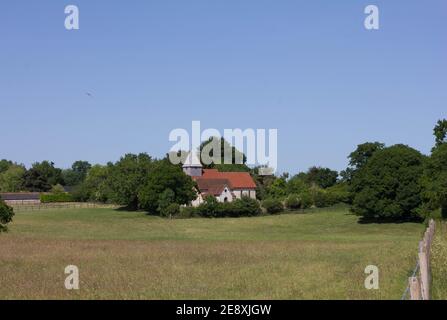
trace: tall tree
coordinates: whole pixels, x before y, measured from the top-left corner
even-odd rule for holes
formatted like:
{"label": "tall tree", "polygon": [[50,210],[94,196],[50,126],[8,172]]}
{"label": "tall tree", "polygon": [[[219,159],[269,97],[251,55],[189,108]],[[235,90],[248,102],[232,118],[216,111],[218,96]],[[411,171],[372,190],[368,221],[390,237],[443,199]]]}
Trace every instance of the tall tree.
{"label": "tall tree", "polygon": [[422,202],[421,197],[421,188],[420,181],[423,171],[424,156],[418,151],[404,145],[396,145],[376,152],[360,170],[354,175],[351,183],[351,187],[354,193],[354,199],[352,209],[355,213],[368,219],[375,218],[402,220],[400,219],[414,219],[420,217],[419,209]]}
{"label": "tall tree", "polygon": [[367,142],[357,146],[356,150],[351,153],[348,157],[349,161],[349,166],[345,171],[339,172],[343,182],[350,182],[357,171],[359,171],[377,151],[384,149],[385,144],[378,142]]}
{"label": "tall tree", "polygon": [[328,168],[316,167],[311,167],[306,174],[305,179],[306,182],[311,185],[315,185],[322,188],[327,188],[332,186],[336,184],[337,183],[338,173],[337,171],[332,170]]}
{"label": "tall tree", "polygon": [[25,173],[24,178],[24,189],[28,191],[37,192],[47,192],[51,190],[52,186],[59,184],[64,184],[62,176],[62,170],[55,167],[53,162],[45,161],[38,163],[39,162],[34,163],[30,169]]}
{"label": "tall tree", "polygon": [[195,184],[190,177],[185,174],[180,167],[173,165],[165,159],[156,162],[147,179],[143,187],[139,190],[138,197],[140,207],[150,212],[154,213],[161,209],[166,207],[169,205],[169,201],[182,205],[188,204],[197,197],[194,188]]}
{"label": "tall tree", "polygon": [[[210,164],[204,164],[205,168],[219,168],[223,171],[244,171],[248,172],[249,168],[245,165],[247,161],[247,157],[242,152],[238,150],[223,138],[217,137],[211,137],[206,141],[202,142],[199,149],[202,155],[202,152],[210,157],[214,162]],[[231,159],[231,164],[225,163],[225,158]],[[215,155],[216,150],[220,151],[220,156],[216,153]]]}
{"label": "tall tree", "polygon": [[86,177],[88,172],[91,168],[92,167],[90,163],[86,161],[78,161],[74,162],[71,168],[63,171],[63,179],[66,185],[71,186],[75,186],[80,184],[84,181]]}
{"label": "tall tree", "polygon": [[427,212],[435,209],[442,208],[443,217],[447,219],[447,144],[443,143],[434,149],[430,157],[426,162],[424,169],[424,174],[421,180],[423,188],[424,208]]}
{"label": "tall tree", "polygon": [[0,192],[17,192],[21,191],[24,181],[24,177],[26,170],[24,166],[15,164],[11,164],[8,169],[0,174]]}
{"label": "tall tree", "polygon": [[13,166],[13,162],[5,159],[1,159],[3,160],[0,160],[0,173],[2,173],[6,171],[12,164]]}
{"label": "tall tree", "polygon": [[438,121],[437,124],[434,129],[434,133],[436,145],[436,147],[438,147],[442,144],[446,143],[447,135],[447,119],[443,119]]}
{"label": "tall tree", "polygon": [[139,202],[138,199],[138,195],[142,187],[145,185],[153,167],[153,160],[147,153],[142,153],[137,155],[133,154],[127,154],[114,164],[109,164],[108,169],[109,177],[108,181],[111,191],[111,200],[121,205],[125,205],[132,209],[138,209]]}

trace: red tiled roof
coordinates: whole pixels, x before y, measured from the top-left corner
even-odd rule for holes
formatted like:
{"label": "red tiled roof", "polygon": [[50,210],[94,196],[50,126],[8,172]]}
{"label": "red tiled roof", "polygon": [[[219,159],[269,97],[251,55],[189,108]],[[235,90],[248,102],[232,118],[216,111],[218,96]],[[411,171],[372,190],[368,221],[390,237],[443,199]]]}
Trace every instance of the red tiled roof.
{"label": "red tiled roof", "polygon": [[201,177],[196,177],[196,181],[202,180],[217,179],[225,179],[229,181],[231,189],[256,189],[256,185],[249,173],[245,172],[220,172],[215,169],[204,169]]}
{"label": "red tiled roof", "polygon": [[222,194],[223,191],[226,186],[231,187],[230,181],[226,179],[210,179],[198,177],[197,176],[196,180],[199,190],[204,194],[211,194],[216,196]]}

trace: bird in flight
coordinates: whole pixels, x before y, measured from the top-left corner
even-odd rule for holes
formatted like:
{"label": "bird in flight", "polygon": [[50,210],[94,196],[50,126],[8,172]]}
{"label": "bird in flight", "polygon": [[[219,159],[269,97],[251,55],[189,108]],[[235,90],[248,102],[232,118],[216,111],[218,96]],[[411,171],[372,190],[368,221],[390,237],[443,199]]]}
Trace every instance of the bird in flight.
{"label": "bird in flight", "polygon": [[86,92],[85,94],[90,97],[93,98],[93,96],[90,92]]}

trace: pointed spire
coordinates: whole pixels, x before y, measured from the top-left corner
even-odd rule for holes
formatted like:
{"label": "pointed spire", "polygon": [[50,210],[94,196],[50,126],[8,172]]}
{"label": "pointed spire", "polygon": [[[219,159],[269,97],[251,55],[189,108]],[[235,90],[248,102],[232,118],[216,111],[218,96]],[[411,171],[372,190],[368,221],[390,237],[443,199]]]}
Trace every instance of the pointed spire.
{"label": "pointed spire", "polygon": [[190,152],[187,157],[183,165],[183,168],[193,167],[196,168],[201,168],[203,167],[199,159],[197,154],[194,152]]}

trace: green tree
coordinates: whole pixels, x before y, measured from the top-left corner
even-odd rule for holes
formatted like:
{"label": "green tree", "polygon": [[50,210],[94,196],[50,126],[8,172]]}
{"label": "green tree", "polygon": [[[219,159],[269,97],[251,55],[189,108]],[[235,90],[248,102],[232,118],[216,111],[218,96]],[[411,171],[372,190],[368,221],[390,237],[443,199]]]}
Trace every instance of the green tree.
{"label": "green tree", "polygon": [[305,181],[310,185],[315,185],[322,188],[327,188],[332,186],[336,184],[337,183],[338,173],[337,171],[334,171],[328,168],[316,167],[311,167],[306,174]]}
{"label": "green tree", "polygon": [[[151,157],[144,153],[138,155],[132,154],[127,154],[114,164],[108,163],[108,171],[109,177],[107,181],[110,188],[110,197],[112,201],[118,204],[126,206],[130,209],[138,209],[139,205],[139,193],[146,184],[151,173],[154,163]],[[158,194],[154,196],[158,197]]]}
{"label": "green tree", "polygon": [[137,197],[140,208],[148,211],[154,213],[159,211],[160,203],[160,195],[168,189],[169,189],[175,194],[174,198],[171,202],[181,205],[189,204],[192,200],[196,199],[195,184],[191,178],[185,174],[179,166],[172,165],[168,160],[165,159],[154,162],[153,168],[147,176],[142,186],[139,190]]}
{"label": "green tree", "polygon": [[281,178],[277,178],[268,186],[267,191],[268,198],[282,198],[286,196],[287,194],[287,183],[285,178],[283,177],[279,177]]}
{"label": "green tree", "polygon": [[21,191],[24,181],[24,177],[26,170],[24,166],[15,164],[11,164],[7,169],[0,174],[0,192],[17,192]]}
{"label": "green tree", "polygon": [[288,194],[299,194],[303,192],[309,188],[305,180],[302,175],[296,175],[287,181],[286,189]]}
{"label": "green tree", "polygon": [[9,207],[4,201],[0,199],[0,233],[4,231],[7,231],[7,227],[6,225],[11,222],[14,215],[14,213],[13,208]]}
{"label": "green tree", "polygon": [[[423,188],[424,210],[431,211],[442,207],[443,218],[447,218],[447,144],[443,144],[435,148],[429,158],[426,162],[424,168],[424,174],[421,180]],[[429,212],[422,212],[425,214]]]}
{"label": "green tree", "polygon": [[349,167],[345,170],[340,173],[341,179],[344,182],[350,182],[357,171],[360,170],[377,151],[384,149],[385,144],[378,142],[367,142],[357,146],[356,150],[351,153],[348,157],[349,161]]}
{"label": "green tree", "polygon": [[434,133],[436,145],[436,147],[438,147],[442,144],[446,143],[447,133],[447,119],[443,119],[438,121],[437,124],[434,129]]}
{"label": "green tree", "polygon": [[3,160],[0,160],[0,174],[4,172],[12,165],[13,165],[13,162],[5,159],[1,159]]}
{"label": "green tree", "polygon": [[421,186],[419,182],[421,178],[423,171],[424,156],[418,151],[404,145],[396,145],[376,152],[358,172],[354,175],[351,185],[354,195],[352,211],[366,219],[383,219],[406,220],[420,218],[418,211],[421,204]]}
{"label": "green tree", "polygon": [[59,184],[64,184],[62,176],[62,170],[55,167],[53,162],[44,161],[39,163],[34,163],[30,169],[25,173],[24,178],[24,189],[28,191],[35,192],[47,192],[51,190],[52,186]]}
{"label": "green tree", "polygon": [[63,174],[63,179],[66,185],[71,186],[75,186],[80,184],[84,181],[86,177],[88,172],[92,167],[90,163],[86,161],[77,161],[72,164],[72,165],[71,169],[64,170],[62,174]]}
{"label": "green tree", "polygon": [[109,183],[109,166],[94,165],[88,172],[86,177],[84,181],[74,189],[73,196],[79,201],[87,201],[89,200],[101,202],[107,202],[110,200],[112,192]]}
{"label": "green tree", "polygon": [[28,170],[27,170],[24,175],[24,184],[23,189],[32,192],[48,192],[51,188],[52,187],[49,183],[47,178],[41,174],[38,170],[32,168]]}
{"label": "green tree", "polygon": [[[213,163],[209,164],[204,164],[204,168],[218,168],[220,165],[221,171],[244,171],[248,172],[249,168],[245,166],[247,158],[242,152],[238,150],[223,138],[217,137],[211,137],[206,141],[202,142],[199,149],[201,154],[203,153],[207,155],[212,159],[213,159]],[[228,159],[231,159],[231,164],[237,167],[232,167],[225,163],[225,158],[226,154]],[[220,147],[220,158],[217,153],[215,154],[216,149],[218,150]]]}
{"label": "green tree", "polygon": [[358,145],[356,150],[352,152],[349,156],[349,165],[357,170],[362,168],[374,154],[376,152],[385,148],[385,144],[378,142],[369,142]]}
{"label": "green tree", "polygon": [[158,203],[158,211],[163,214],[165,211],[171,204],[175,203],[175,193],[170,188],[166,188],[159,196]]}

